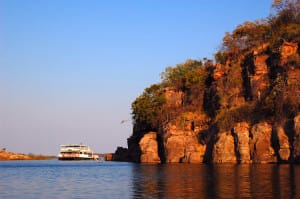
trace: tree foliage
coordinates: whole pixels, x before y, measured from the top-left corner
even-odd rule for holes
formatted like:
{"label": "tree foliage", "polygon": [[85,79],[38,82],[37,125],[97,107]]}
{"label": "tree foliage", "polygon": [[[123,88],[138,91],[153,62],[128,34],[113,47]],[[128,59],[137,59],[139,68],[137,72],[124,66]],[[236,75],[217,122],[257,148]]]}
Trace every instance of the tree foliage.
{"label": "tree foliage", "polygon": [[224,50],[229,51],[236,53],[249,49],[260,44],[264,42],[268,39],[270,31],[270,28],[267,23],[266,20],[258,20],[254,22],[248,22],[248,21],[240,25],[230,34],[231,33],[226,33],[225,37],[223,39],[223,44]]}
{"label": "tree foliage", "polygon": [[203,65],[201,61],[193,60],[187,60],[185,63],[181,64],[177,64],[176,67],[167,67],[163,73],[161,73],[162,82],[167,86],[170,86],[175,87],[179,90],[185,91],[198,84],[203,84],[206,78],[204,68],[203,70]]}
{"label": "tree foliage", "polygon": [[293,41],[300,42],[300,0],[281,0],[277,1],[274,1],[273,6],[272,6],[276,13],[269,17],[269,23],[272,30],[272,38],[271,38],[273,43],[276,41],[280,40]]}
{"label": "tree foliage", "polygon": [[132,104],[132,114],[134,122],[137,122],[142,124],[146,126],[146,128],[150,130],[154,130],[158,128],[159,113],[160,113],[165,100],[163,95],[162,94],[162,86],[159,84],[154,84],[144,90],[143,94],[138,97]]}

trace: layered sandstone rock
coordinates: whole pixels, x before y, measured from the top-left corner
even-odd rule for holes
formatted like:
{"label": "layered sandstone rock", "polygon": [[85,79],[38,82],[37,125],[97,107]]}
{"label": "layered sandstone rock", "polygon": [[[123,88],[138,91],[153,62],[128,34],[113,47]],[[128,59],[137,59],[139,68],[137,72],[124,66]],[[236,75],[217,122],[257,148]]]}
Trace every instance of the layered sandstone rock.
{"label": "layered sandstone rock", "polygon": [[176,126],[172,125],[166,130],[164,137],[164,145],[166,162],[169,163],[176,163],[180,162],[191,163],[202,163],[203,161],[206,148],[206,146],[199,143],[198,139],[198,135],[197,132],[191,130],[190,127],[192,125],[186,125],[186,130],[177,129]]}
{"label": "layered sandstone rock", "polygon": [[199,144],[197,136],[192,132],[190,132],[190,134],[185,137],[185,152],[184,157],[182,160],[182,162],[191,163],[202,163],[203,161],[206,148],[206,145]]}
{"label": "layered sandstone rock", "polygon": [[181,161],[185,155],[185,139],[184,132],[179,130],[177,132],[176,130],[174,131],[168,132],[169,136],[165,136],[164,145],[165,149],[166,161],[168,163],[176,163],[181,162]]}
{"label": "layered sandstone rock", "polygon": [[222,133],[219,133],[216,143],[215,143],[213,148],[212,159],[213,163],[236,163],[237,161],[237,159],[235,151],[234,137],[231,134],[231,132],[226,132]]}
{"label": "layered sandstone rock", "polygon": [[250,82],[251,86],[252,94],[255,98],[260,100],[262,95],[267,89],[269,85],[268,71],[268,67],[266,61],[269,57],[268,55],[262,54],[263,55],[258,55],[254,57],[254,73],[250,78]]}
{"label": "layered sandstone rock", "polygon": [[266,63],[266,61],[269,57],[270,56],[264,54],[262,55],[258,55],[254,57],[255,74],[255,75],[260,76],[268,73],[268,67]]}
{"label": "layered sandstone rock", "polygon": [[283,127],[279,126],[278,128],[277,126],[275,130],[276,134],[276,138],[277,136],[279,146],[278,151],[279,156],[280,160],[284,161],[288,161],[290,157],[290,148],[289,139],[287,135],[286,135],[284,130]]}
{"label": "layered sandstone rock", "polygon": [[234,132],[236,140],[236,147],[238,162],[241,163],[249,163],[251,162],[250,153],[250,148],[249,143],[250,145],[249,128],[250,128],[248,123],[246,122],[240,122],[242,123],[237,123],[235,127],[234,128]]}
{"label": "layered sandstone rock", "polygon": [[272,126],[269,124],[265,122],[260,122],[262,123],[255,124],[251,129],[250,135],[252,138],[250,142],[251,155],[254,163],[266,163],[277,162],[275,152],[272,146],[271,138],[272,134]]}
{"label": "layered sandstone rock", "polygon": [[297,43],[289,42],[284,42],[280,49],[281,61],[281,63],[282,65],[286,63],[286,62],[289,57],[297,54],[298,46],[298,44]]}
{"label": "layered sandstone rock", "polygon": [[[215,136],[210,136],[209,140],[202,143],[201,138],[201,131],[193,131],[192,125],[186,124],[183,129],[179,128],[175,125],[168,125],[168,126],[163,135],[161,148],[165,157],[163,157],[166,163],[204,163],[204,157],[208,155],[208,160],[214,163],[273,163],[279,161],[289,162],[293,160],[296,161],[300,161],[300,113],[294,120],[293,146],[291,145],[289,137],[282,126],[278,126],[272,127],[272,125],[266,122],[261,122],[251,126],[246,122],[236,123],[234,127],[231,131],[223,132],[216,132]],[[141,153],[140,158],[140,163],[160,163],[161,161],[159,154],[157,133],[153,132],[149,132],[143,136],[139,143]],[[212,132],[206,131],[206,133],[211,134]],[[293,147],[293,155],[291,152]]]}
{"label": "layered sandstone rock", "polygon": [[140,163],[159,163],[161,162],[159,157],[158,154],[158,150],[157,133],[155,132],[150,132],[146,134],[145,134],[141,140],[140,140],[139,144],[141,151]]}
{"label": "layered sandstone rock", "polygon": [[166,105],[169,106],[177,107],[181,105],[182,103],[182,101],[184,94],[182,91],[177,91],[175,88],[171,87],[167,87],[166,89],[165,87],[164,96],[166,101]]}
{"label": "layered sandstone rock", "polygon": [[294,119],[294,129],[295,133],[294,136],[293,140],[294,138],[293,147],[293,157],[295,161],[300,162],[300,114],[298,114]]}

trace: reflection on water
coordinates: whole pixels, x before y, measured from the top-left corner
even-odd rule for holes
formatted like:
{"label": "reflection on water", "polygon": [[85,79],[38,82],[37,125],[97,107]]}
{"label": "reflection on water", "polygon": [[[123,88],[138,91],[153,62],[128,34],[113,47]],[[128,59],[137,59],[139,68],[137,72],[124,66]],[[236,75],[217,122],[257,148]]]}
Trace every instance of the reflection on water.
{"label": "reflection on water", "polygon": [[217,165],[172,164],[171,164],[169,165],[136,165],[133,169],[133,198],[300,198],[300,165],[276,165],[266,164],[252,165],[248,164],[242,165],[223,164]]}
{"label": "reflection on water", "polygon": [[128,163],[112,162],[68,162],[54,160],[50,161],[24,161],[0,162],[0,199],[25,198],[31,199],[40,198],[99,198],[103,199],[152,198],[168,198],[172,199],[181,198],[293,198],[300,198],[300,165],[279,165],[271,164],[243,165],[221,164],[214,165],[196,164],[176,164],[154,165],[144,165]]}

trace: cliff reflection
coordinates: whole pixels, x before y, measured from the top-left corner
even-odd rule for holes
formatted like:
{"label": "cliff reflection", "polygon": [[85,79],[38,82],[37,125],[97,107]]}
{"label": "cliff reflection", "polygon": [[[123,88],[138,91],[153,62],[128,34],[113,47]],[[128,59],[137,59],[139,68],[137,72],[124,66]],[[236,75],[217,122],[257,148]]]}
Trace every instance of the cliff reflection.
{"label": "cliff reflection", "polygon": [[263,164],[257,165],[245,164],[241,165],[225,164],[212,165],[198,164],[167,164],[163,165],[135,165],[133,168],[132,197],[135,198],[299,198],[300,184],[300,165],[281,165]]}

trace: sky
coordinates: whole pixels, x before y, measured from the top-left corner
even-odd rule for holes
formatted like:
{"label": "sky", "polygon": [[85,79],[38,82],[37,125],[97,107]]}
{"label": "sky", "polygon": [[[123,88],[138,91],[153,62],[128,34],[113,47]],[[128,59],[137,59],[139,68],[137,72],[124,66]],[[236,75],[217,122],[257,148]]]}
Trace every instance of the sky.
{"label": "sky", "polygon": [[125,0],[42,0],[0,0],[0,147],[15,152],[54,155],[59,154],[59,145],[81,143],[91,146],[95,152],[102,153],[114,152],[118,146],[127,147],[127,138],[132,134],[131,103],[148,87],[152,84],[160,82],[160,74],[167,67],[182,63],[189,59],[213,58],[214,53],[220,48],[225,32],[232,32],[240,23],[268,17],[271,11],[272,0]]}

